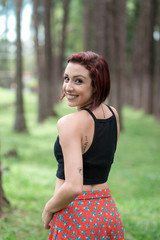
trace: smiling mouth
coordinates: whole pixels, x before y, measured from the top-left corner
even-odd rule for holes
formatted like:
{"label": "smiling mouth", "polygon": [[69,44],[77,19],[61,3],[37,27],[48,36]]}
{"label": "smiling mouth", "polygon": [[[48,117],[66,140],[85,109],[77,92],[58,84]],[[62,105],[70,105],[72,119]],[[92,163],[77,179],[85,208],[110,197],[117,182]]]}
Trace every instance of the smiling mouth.
{"label": "smiling mouth", "polygon": [[72,100],[78,97],[78,95],[66,94],[66,98],[69,100]]}

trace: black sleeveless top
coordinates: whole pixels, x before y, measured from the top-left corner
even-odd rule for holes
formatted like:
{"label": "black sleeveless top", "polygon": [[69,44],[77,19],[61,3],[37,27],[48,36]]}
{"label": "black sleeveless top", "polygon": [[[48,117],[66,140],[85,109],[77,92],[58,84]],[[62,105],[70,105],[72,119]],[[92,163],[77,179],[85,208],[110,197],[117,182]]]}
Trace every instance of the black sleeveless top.
{"label": "black sleeveless top", "polygon": [[[95,124],[94,135],[92,143],[89,149],[82,155],[83,159],[83,185],[98,184],[103,183],[107,181],[108,177],[114,158],[114,154],[116,149],[117,139],[117,123],[115,115],[112,109],[108,106],[108,107],[112,113],[112,116],[106,119],[97,119],[93,113],[90,110],[85,108],[84,110],[88,111],[91,116],[93,117]],[[62,150],[59,141],[59,136],[58,136],[54,145],[54,153],[56,158],[58,162],[58,167],[57,171],[56,176],[61,179],[65,179],[64,168],[64,163]]]}

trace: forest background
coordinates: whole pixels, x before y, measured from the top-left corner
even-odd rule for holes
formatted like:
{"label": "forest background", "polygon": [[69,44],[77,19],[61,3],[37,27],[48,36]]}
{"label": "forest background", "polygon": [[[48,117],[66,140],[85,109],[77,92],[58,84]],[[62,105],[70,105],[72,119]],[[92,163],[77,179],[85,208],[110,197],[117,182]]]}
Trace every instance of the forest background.
{"label": "forest background", "polygon": [[[2,163],[0,169],[0,198],[2,233],[1,239],[45,239],[46,233],[42,229],[40,215],[43,205],[50,195],[52,190],[50,185],[54,184],[54,176],[56,169],[56,164],[51,152],[53,141],[56,136],[56,119],[71,111],[65,107],[65,102],[59,103],[58,98],[61,92],[62,77],[67,58],[72,53],[87,50],[95,51],[105,57],[109,65],[111,77],[111,91],[108,103],[116,107],[119,113],[122,130],[117,156],[118,160],[111,174],[114,179],[110,184],[117,199],[126,230],[126,239],[160,239],[159,229],[160,225],[159,219],[160,205],[158,194],[159,180],[160,130],[159,126],[160,110],[160,0],[76,0],[44,0],[22,0],[0,0],[0,19],[1,23],[0,38],[0,103],[1,157]],[[119,182],[122,182],[122,188],[117,191]],[[26,7],[30,9],[22,19]],[[130,196],[125,198],[127,192]],[[23,24],[28,22],[28,26]],[[12,25],[12,35],[10,27]],[[123,169],[119,171],[115,168]],[[24,36],[28,35],[25,40]]]}

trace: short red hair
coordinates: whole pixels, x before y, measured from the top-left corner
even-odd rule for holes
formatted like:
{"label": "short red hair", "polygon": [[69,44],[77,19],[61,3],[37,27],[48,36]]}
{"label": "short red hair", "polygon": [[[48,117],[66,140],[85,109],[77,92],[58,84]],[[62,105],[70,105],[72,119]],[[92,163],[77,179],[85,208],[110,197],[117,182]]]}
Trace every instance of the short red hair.
{"label": "short red hair", "polygon": [[108,97],[110,90],[110,76],[107,62],[106,61],[103,57],[91,51],[86,51],[88,52],[83,52],[75,53],[69,56],[68,61],[68,62],[77,63],[83,66],[90,72],[90,76],[92,81],[92,85],[96,90],[93,97],[93,102],[90,107],[90,109],[94,109],[99,106],[102,102],[104,102],[107,97]]}

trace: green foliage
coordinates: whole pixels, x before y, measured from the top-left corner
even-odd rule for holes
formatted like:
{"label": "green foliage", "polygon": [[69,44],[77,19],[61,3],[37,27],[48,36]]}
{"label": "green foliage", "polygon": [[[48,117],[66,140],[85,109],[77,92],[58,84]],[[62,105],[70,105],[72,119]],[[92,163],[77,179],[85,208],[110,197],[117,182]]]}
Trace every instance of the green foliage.
{"label": "green foliage", "polygon": [[124,124],[125,130],[121,134],[119,141],[115,162],[110,177],[110,187],[117,203],[125,227],[126,239],[130,240],[134,239],[139,240],[154,240],[154,239],[158,240],[160,236],[159,230],[160,224],[159,216],[160,212],[159,192],[158,187],[160,180],[159,174],[160,140],[160,124],[151,116],[146,115],[140,110],[136,111],[126,106],[123,110]]}
{"label": "green foliage", "polygon": [[136,27],[138,14],[139,8],[139,0],[127,0],[126,10],[127,18],[127,53],[130,55],[132,51],[134,38]]}
{"label": "green foliage", "polygon": [[83,30],[84,25],[83,23],[84,19],[83,14],[83,6],[82,2],[84,1],[77,1],[71,0],[70,2],[69,15],[69,19],[67,29],[66,49],[66,51],[65,53],[67,57],[71,54],[75,52],[79,52],[84,50],[83,41]]}
{"label": "green foliage", "polygon": [[[78,1],[70,0],[69,9],[69,17],[67,25],[66,41],[65,46],[66,44],[66,49],[65,54],[67,58],[71,53],[76,52],[82,51],[83,49],[83,5],[81,1]],[[62,25],[63,17],[63,11],[62,2],[58,1],[54,3],[54,7],[52,13],[52,20],[51,18],[52,24],[52,30],[53,46],[54,54],[58,55],[59,53],[59,43],[61,40]]]}
{"label": "green foliage", "polygon": [[59,42],[61,42],[62,23],[63,19],[63,13],[62,2],[60,1],[58,1],[54,3],[54,9],[53,7],[52,12],[51,16],[52,16],[51,22],[51,26],[53,27],[51,27],[53,42],[53,47],[54,53],[57,57],[59,54]]}
{"label": "green foliage", "polygon": [[[12,129],[14,120],[14,93],[11,91],[0,89],[1,100],[0,105],[1,116],[0,120],[1,134],[1,157],[4,169],[3,176],[3,184],[6,195],[10,201],[11,207],[3,211],[3,218],[0,219],[1,233],[0,240],[37,239],[43,240],[47,239],[48,231],[43,229],[41,221],[41,213],[46,201],[52,196],[54,189],[56,168],[57,164],[53,154],[53,144],[57,134],[56,126],[57,118],[50,118],[40,125],[36,124],[37,100],[35,95],[28,93],[25,94],[25,106],[27,121],[29,128],[29,134],[22,134],[14,133]],[[125,229],[125,240],[156,240],[160,239],[160,218],[159,183],[160,179],[159,175],[160,137],[160,124],[151,116],[147,116],[141,111],[135,111],[128,107],[124,107],[123,112],[125,130],[121,133],[113,166],[109,179],[109,183],[112,194],[117,204]],[[65,101],[54,107],[60,117],[72,111],[65,107]]]}
{"label": "green foliage", "polygon": [[6,39],[4,38],[6,37],[4,33],[3,36],[3,38],[0,38],[0,84],[1,86],[5,86],[9,87],[14,76],[13,69],[14,65],[13,56],[13,47],[14,49],[13,43],[11,43]]}

